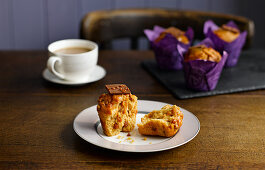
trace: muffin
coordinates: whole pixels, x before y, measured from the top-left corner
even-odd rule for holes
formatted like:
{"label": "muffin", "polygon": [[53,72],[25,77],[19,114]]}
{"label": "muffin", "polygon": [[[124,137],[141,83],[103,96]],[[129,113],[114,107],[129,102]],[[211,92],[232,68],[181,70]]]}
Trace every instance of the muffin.
{"label": "muffin", "polygon": [[227,59],[225,65],[227,67],[231,67],[236,66],[237,63],[240,57],[240,54],[245,43],[247,35],[247,31],[244,31],[240,32],[239,28],[235,22],[231,21],[228,22],[220,27],[213,22],[212,20],[209,20],[204,23],[204,33],[206,37],[211,39],[214,44],[214,48],[221,53],[225,50],[228,54]]}
{"label": "muffin", "polygon": [[236,28],[226,25],[222,25],[222,27],[220,27],[217,29],[213,31],[215,35],[216,35],[221,39],[224,41],[229,43],[233,41],[238,38],[239,34],[240,36],[240,31]]}
{"label": "muffin", "polygon": [[171,106],[170,105],[166,105],[160,110],[155,110],[149,113],[142,118],[140,124],[137,124],[139,133],[143,135],[150,135],[159,136],[170,137],[176,134],[180,127],[181,127],[183,119],[183,114],[180,110],[180,108],[175,105]]}
{"label": "muffin", "polygon": [[189,40],[187,36],[186,37],[185,32],[177,28],[173,27],[170,27],[166,29],[161,33],[160,34],[155,41],[156,43],[163,39],[164,37],[165,39],[166,34],[170,34],[174,37],[180,42],[184,44],[189,44]]}
{"label": "muffin", "polygon": [[[210,38],[206,38],[201,43],[200,41],[199,46],[194,46],[190,48],[187,52],[180,52],[183,57],[184,60],[183,64],[184,68],[184,73],[186,85],[188,88],[197,91],[209,91],[214,90],[218,82],[228,55],[226,51],[224,51],[220,53],[214,49],[214,45]],[[179,51],[183,51],[179,45],[178,47],[177,47]]]}
{"label": "muffin", "polygon": [[185,62],[195,60],[199,60],[197,59],[211,61],[216,62],[218,63],[221,59],[221,54],[217,51],[210,47],[206,47],[205,45],[197,45],[199,46],[194,46],[189,48],[187,52],[184,56],[184,60]]}
{"label": "muffin", "polygon": [[183,69],[183,58],[179,53],[177,49],[177,45],[180,45],[187,51],[190,46],[194,36],[194,32],[192,28],[190,27],[189,26],[185,32],[173,27],[168,28],[166,29],[162,27],[158,26],[154,26],[153,30],[147,29],[143,30],[148,39],[151,47],[154,52],[157,65],[160,69],[167,70],[179,70]]}
{"label": "muffin", "polygon": [[[103,130],[104,134],[108,136],[113,136],[118,134],[122,131],[125,132],[129,132],[133,130],[135,126],[136,121],[137,107],[137,98],[136,96],[131,94],[132,93],[124,93],[124,88],[120,88],[120,93],[114,93],[112,92],[104,94],[101,95],[98,100],[97,110]],[[121,86],[119,83],[118,86],[114,86],[119,90],[119,86]]]}

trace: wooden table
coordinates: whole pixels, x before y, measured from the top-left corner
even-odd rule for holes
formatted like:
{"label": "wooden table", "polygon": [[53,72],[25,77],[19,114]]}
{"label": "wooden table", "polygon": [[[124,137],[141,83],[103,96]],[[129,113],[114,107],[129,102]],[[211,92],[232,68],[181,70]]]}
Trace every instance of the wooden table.
{"label": "wooden table", "polygon": [[[0,53],[0,157],[0,169],[106,169],[110,168],[125,169],[158,169],[162,168],[217,169],[238,168],[247,169],[254,168],[258,169],[265,168],[265,90],[223,95],[193,99],[179,100],[173,97],[170,92],[144,70],[140,64],[144,59],[153,59],[153,53],[149,51],[100,51],[99,64],[107,70],[107,76],[100,81],[82,86],[71,87],[49,83],[42,78],[41,74],[45,67],[48,54],[46,51],[6,51]],[[110,83],[121,83],[127,84],[139,99],[153,100],[176,104],[194,113],[200,121],[201,129],[198,135],[190,142],[180,147],[170,150],[152,153],[128,153],[109,150],[92,145],[82,139],[74,132],[72,124],[75,117],[80,111],[97,103],[98,96],[105,91],[104,85]]]}

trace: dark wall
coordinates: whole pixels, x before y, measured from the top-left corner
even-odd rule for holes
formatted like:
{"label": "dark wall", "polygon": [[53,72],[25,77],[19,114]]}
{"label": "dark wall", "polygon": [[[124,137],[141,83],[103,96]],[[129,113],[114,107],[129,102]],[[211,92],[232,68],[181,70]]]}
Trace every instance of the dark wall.
{"label": "dark wall", "polygon": [[[153,7],[179,9],[189,9],[207,11],[212,11],[240,15],[245,16],[254,20],[256,25],[256,35],[253,46],[256,48],[265,48],[265,24],[264,20],[265,12],[265,1],[259,0],[254,0],[250,1],[246,0],[0,0],[0,50],[17,49],[45,49],[49,43],[59,39],[74,38],[78,38],[79,27],[79,23],[81,19],[87,12],[104,9],[131,8],[151,8]],[[127,40],[120,40],[113,43],[116,49],[125,49],[129,47]],[[147,47],[147,43],[145,39],[142,39],[140,43],[143,50]]]}

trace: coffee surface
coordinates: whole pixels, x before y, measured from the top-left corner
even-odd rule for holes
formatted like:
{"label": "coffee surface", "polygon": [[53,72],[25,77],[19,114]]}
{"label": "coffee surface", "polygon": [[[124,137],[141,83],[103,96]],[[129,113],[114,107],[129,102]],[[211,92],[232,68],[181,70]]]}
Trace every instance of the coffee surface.
{"label": "coffee surface", "polygon": [[56,50],[55,53],[68,54],[78,54],[88,52],[92,50],[93,49],[78,47],[67,47],[69,48],[64,48]]}

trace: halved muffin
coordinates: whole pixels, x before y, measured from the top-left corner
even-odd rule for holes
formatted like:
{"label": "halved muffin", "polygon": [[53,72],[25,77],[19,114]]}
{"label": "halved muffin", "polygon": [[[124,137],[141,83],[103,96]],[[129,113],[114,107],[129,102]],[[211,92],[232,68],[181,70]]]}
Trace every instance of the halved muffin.
{"label": "halved muffin", "polygon": [[152,135],[159,136],[170,137],[176,134],[180,127],[181,127],[183,119],[183,114],[180,109],[180,108],[175,105],[171,106],[170,105],[166,105],[160,110],[155,110],[149,113],[142,118],[140,124],[137,124],[139,133],[143,135]]}
{"label": "halved muffin", "polygon": [[122,131],[125,132],[129,132],[133,130],[135,126],[137,110],[137,97],[134,95],[130,94],[116,94],[118,95],[110,94],[103,94],[99,97],[98,102],[97,108],[98,114],[100,119],[104,134],[108,136],[113,136],[118,134]]}

